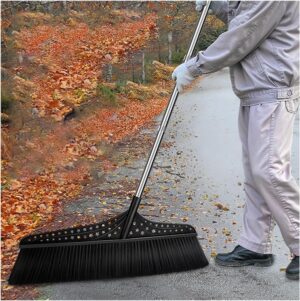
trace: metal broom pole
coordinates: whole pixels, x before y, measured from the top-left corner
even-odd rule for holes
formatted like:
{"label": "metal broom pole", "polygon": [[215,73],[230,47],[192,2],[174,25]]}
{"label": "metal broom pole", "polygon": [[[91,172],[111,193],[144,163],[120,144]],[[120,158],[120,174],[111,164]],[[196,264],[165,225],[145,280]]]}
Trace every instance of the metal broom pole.
{"label": "metal broom pole", "polygon": [[[161,142],[172,113],[174,107],[179,93],[177,87],[175,86],[162,120],[151,152],[146,165],[143,172],[140,182],[135,195],[130,206],[121,237],[126,238],[140,203],[142,194],[144,190],[147,181]],[[211,1],[209,0],[206,4],[203,10],[195,31],[188,51],[185,58],[184,62],[188,61],[191,57],[193,53],[195,46],[200,34],[203,27],[204,22],[208,13]]]}

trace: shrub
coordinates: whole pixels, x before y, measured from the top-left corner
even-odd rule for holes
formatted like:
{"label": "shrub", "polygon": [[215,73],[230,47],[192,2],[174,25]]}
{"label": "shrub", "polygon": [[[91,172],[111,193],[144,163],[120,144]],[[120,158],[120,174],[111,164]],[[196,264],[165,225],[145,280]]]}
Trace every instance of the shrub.
{"label": "shrub", "polygon": [[175,64],[181,64],[183,61],[184,57],[186,53],[186,51],[184,51],[181,49],[178,50],[173,52],[172,57],[172,62]]}
{"label": "shrub", "polygon": [[76,102],[79,103],[84,102],[86,99],[86,95],[85,91],[79,88],[77,89],[75,89],[74,92],[76,98]]}
{"label": "shrub", "polygon": [[211,16],[208,16],[203,28],[203,30],[197,44],[197,49],[199,50],[203,50],[210,46],[218,37],[220,35],[225,31],[226,31],[227,26],[220,20],[213,15],[209,15]]}
{"label": "shrub", "polygon": [[13,99],[13,98],[10,93],[7,92],[5,88],[4,90],[2,87],[1,92],[1,112],[5,112],[8,111],[11,105],[11,103]]}
{"label": "shrub", "polygon": [[118,80],[116,83],[116,87],[115,90],[112,90],[118,93],[122,93],[123,92],[126,85],[126,81],[122,80]]}
{"label": "shrub", "polygon": [[113,89],[106,86],[102,84],[98,84],[96,90],[96,95],[102,98],[100,99],[104,101],[104,104],[116,106],[114,105],[117,105],[116,98],[116,91]]}

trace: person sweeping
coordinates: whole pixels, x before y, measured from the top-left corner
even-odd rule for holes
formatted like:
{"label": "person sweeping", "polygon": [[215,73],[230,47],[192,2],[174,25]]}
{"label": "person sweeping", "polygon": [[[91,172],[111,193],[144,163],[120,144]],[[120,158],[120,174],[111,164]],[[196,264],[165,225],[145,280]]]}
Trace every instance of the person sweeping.
{"label": "person sweeping", "polygon": [[[232,252],[217,255],[215,260],[218,265],[236,267],[250,265],[269,266],[273,263],[272,246],[272,231],[276,221],[279,227],[284,240],[293,255],[292,259],[286,270],[286,276],[290,279],[299,279],[299,188],[296,181],[291,173],[291,150],[294,120],[299,107],[299,1],[213,1],[210,8],[221,20],[228,23],[228,30],[217,38],[205,51],[201,51],[193,58],[177,67],[172,75],[180,92],[197,77],[203,74],[215,72],[225,67],[230,67],[230,74],[233,90],[240,100],[239,120],[238,122],[240,138],[242,145],[244,174],[245,178],[244,187],[246,198],[243,221],[243,231],[236,246]],[[196,10],[201,11],[207,1],[196,1]]]}

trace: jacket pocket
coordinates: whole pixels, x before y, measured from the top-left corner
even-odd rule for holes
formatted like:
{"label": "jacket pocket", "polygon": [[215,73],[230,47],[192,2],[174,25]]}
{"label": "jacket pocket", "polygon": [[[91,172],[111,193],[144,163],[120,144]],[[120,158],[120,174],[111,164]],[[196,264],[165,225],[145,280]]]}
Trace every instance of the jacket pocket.
{"label": "jacket pocket", "polygon": [[299,108],[299,98],[295,99],[293,99],[287,100],[285,101],[285,105],[287,112],[294,114],[297,113],[297,112]]}
{"label": "jacket pocket", "polygon": [[[272,68],[273,69],[267,68],[264,64],[264,63],[266,59],[262,54],[260,50],[256,50],[255,52],[256,62],[259,67],[261,72],[264,76],[267,82],[273,86],[274,87],[278,87],[278,84],[272,79],[272,75],[276,75],[277,72],[279,75],[279,71]],[[273,62],[273,65],[276,66],[275,62]],[[269,61],[271,58],[272,57],[269,57]]]}
{"label": "jacket pocket", "polygon": [[259,59],[256,53],[256,51],[254,51],[248,55],[248,59],[251,63],[251,64],[259,74],[265,74],[265,72]]}

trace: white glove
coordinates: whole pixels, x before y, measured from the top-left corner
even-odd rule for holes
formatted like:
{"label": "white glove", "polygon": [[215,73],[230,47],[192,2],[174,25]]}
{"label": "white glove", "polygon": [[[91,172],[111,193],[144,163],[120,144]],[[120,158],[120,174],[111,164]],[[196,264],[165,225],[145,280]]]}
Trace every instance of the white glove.
{"label": "white glove", "polygon": [[176,67],[172,74],[172,79],[175,80],[176,80],[177,88],[180,93],[183,91],[184,87],[190,84],[195,79],[191,74],[187,67],[186,67],[185,63],[182,64]]}
{"label": "white glove", "polygon": [[[216,11],[220,5],[220,3],[217,3],[222,1],[212,1],[210,5],[209,11],[208,12],[209,14],[213,14],[217,12]],[[205,6],[207,2],[206,0],[197,0],[195,1],[196,6],[195,9],[200,12],[202,12],[202,11]]]}
{"label": "white glove", "polygon": [[196,4],[196,10],[200,12],[202,11],[205,6],[207,1],[206,0],[202,0],[201,2],[201,0],[197,0],[195,4]]}

